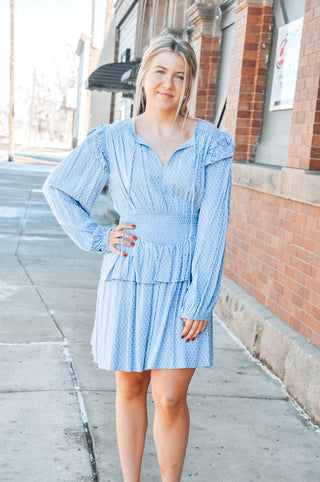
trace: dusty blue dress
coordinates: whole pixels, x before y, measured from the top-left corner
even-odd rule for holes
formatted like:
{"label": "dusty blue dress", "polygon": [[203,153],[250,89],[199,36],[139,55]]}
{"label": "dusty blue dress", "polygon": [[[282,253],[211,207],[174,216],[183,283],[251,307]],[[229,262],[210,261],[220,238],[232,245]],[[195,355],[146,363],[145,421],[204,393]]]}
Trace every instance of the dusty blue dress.
{"label": "dusty blue dress", "polygon": [[[104,253],[97,298],[96,313],[91,339],[93,358],[100,368],[109,370],[142,371],[148,369],[208,366],[213,365],[212,310],[218,298],[229,214],[231,179],[231,166],[234,149],[234,144],[230,135],[220,131],[209,122],[199,119],[194,135],[181,145],[163,165],[154,151],[143,138],[136,134],[132,118],[109,125],[102,125],[90,131],[86,140],[73,151],[50,175],[44,185],[43,191],[56,218],[66,232],[81,249]],[[120,221],[136,225],[136,229],[126,229],[138,237],[134,246],[118,246],[128,256],[124,257],[108,251],[108,239],[111,229],[97,224],[90,216],[91,208],[105,184],[109,185],[115,208],[120,216]],[[207,327],[194,341],[182,339],[183,317],[208,321]]]}

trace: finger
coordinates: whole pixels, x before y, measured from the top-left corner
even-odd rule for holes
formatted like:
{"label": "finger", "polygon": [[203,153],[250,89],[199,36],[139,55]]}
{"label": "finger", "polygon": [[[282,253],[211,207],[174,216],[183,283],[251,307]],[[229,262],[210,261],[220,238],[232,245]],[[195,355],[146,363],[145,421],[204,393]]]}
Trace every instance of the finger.
{"label": "finger", "polygon": [[183,317],[184,323],[184,329],[181,335],[181,338],[184,338],[187,334],[188,336],[187,335],[188,342],[190,338],[195,339],[195,337],[199,335],[205,328],[207,324],[207,320],[195,320],[184,318]]}
{"label": "finger", "polygon": [[[122,252],[121,254],[121,251],[120,251],[114,247],[109,248],[110,251],[120,256],[121,256]],[[127,257],[127,253],[123,252],[123,256],[126,257]]]}
{"label": "finger", "polygon": [[[114,232],[114,230],[112,230],[109,236],[109,250],[117,254],[120,252],[117,250],[116,245],[122,245],[122,243],[127,246],[134,246],[135,244],[136,236],[134,236],[130,234],[124,233],[127,234],[128,238],[124,237],[123,234],[123,230]],[[116,251],[112,251],[112,246],[115,250]]]}
{"label": "finger", "polygon": [[111,232],[114,233],[112,232],[117,232],[123,230],[124,225],[120,223],[121,224],[119,224],[113,228]]}
{"label": "finger", "polygon": [[[137,238],[138,237],[133,234],[128,232],[125,232],[124,234],[126,238],[128,238],[132,240],[136,240]],[[125,227],[127,229],[133,229],[137,226],[133,224],[126,224]]]}
{"label": "finger", "polygon": [[199,324],[199,320],[194,320],[192,325],[186,337],[186,342],[187,342],[191,339],[192,339],[194,335],[197,331]]}
{"label": "finger", "polygon": [[120,230],[127,229],[133,229],[137,226],[134,224],[133,224],[125,223],[127,224],[121,223],[117,226]]}
{"label": "finger", "polygon": [[[135,244],[135,243],[131,241],[123,240],[126,238],[117,238],[109,240],[109,247],[110,251],[115,252],[113,253],[120,254],[121,252],[121,248],[117,249],[116,246],[121,246],[122,248],[122,245],[133,247]],[[127,253],[125,253],[124,256],[127,256]]]}
{"label": "finger", "polygon": [[138,238],[136,236],[130,233],[126,232],[122,233],[124,232],[119,232],[119,235],[117,235],[117,238],[122,237],[127,240],[128,238],[130,241],[134,241]]}
{"label": "finger", "polygon": [[127,232],[123,232],[123,229],[118,229],[114,228],[111,232],[110,234],[115,237],[121,237],[125,235],[125,234],[129,234]]}
{"label": "finger", "polygon": [[[135,241],[137,238],[138,237],[133,234],[128,232],[123,232],[123,225],[119,225],[118,227],[113,229],[110,234],[110,238],[117,238],[124,237],[125,239],[129,239]],[[135,225],[126,225],[129,226],[134,226],[135,228]]]}
{"label": "finger", "polygon": [[123,231],[121,230],[122,231],[117,231],[113,230],[112,232],[111,230],[110,237],[111,238],[119,238],[123,237]]}
{"label": "finger", "polygon": [[184,338],[186,336],[190,329],[193,323],[193,320],[187,318],[183,318],[184,322],[184,328],[181,334],[181,338]]}
{"label": "finger", "polygon": [[204,331],[205,328],[207,323],[205,320],[201,320],[199,323],[199,325],[196,331],[193,335],[191,339],[192,339],[193,342],[197,336]]}
{"label": "finger", "polygon": [[198,320],[187,319],[186,318],[185,327],[183,331],[183,335],[182,337],[186,336],[186,339],[187,337],[189,342],[190,337],[189,333],[193,334],[194,329],[195,331],[195,326],[197,326],[198,325],[194,325],[197,321]]}
{"label": "finger", "polygon": [[123,224],[125,223],[118,223],[120,224],[116,225],[114,229],[122,229],[127,228],[132,229],[130,228],[134,228],[137,226],[134,224],[129,223]]}
{"label": "finger", "polygon": [[[122,232],[118,232],[121,234],[117,236],[117,234],[112,237],[110,233],[109,240],[109,250],[114,253],[120,256],[122,255],[127,258],[127,253],[123,252],[122,251],[122,247],[123,245],[130,246],[134,246],[135,243],[134,243],[130,241],[126,240],[126,238],[122,237]],[[120,250],[115,247],[117,246],[121,246]]]}
{"label": "finger", "polygon": [[[109,245],[114,246],[114,247],[118,245],[122,246],[122,239],[121,237],[119,241],[119,238],[116,238],[109,240]],[[126,241],[124,237],[123,240],[124,238],[123,244],[127,246],[134,246],[135,244],[134,242],[127,240]]]}

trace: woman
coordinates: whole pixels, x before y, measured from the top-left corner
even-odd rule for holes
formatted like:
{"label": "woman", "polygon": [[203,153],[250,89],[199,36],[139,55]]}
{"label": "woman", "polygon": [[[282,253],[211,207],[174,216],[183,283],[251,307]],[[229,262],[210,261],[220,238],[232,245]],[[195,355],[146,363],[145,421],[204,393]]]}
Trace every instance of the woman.
{"label": "woman", "polygon": [[[188,104],[197,69],[195,53],[188,42],[169,36],[155,38],[143,56],[137,80],[134,118],[96,128],[89,132],[87,139],[70,154],[49,177],[44,186],[44,193],[56,217],[69,236],[83,249],[105,253],[98,292],[95,322],[91,338],[93,356],[100,368],[115,371],[117,388],[116,395],[116,419],[118,444],[123,476],[126,482],[139,481],[147,424],[146,396],[150,381],[155,408],[153,431],[162,481],[175,482],[181,478],[189,431],[189,415],[187,403],[187,390],[196,367],[213,365],[212,332],[212,309],[217,300],[222,270],[228,221],[232,161],[234,144],[229,134],[224,133],[208,122],[188,116]],[[110,188],[115,207],[120,216],[119,226],[107,228],[97,225],[90,217],[91,209],[101,190],[107,183]]]}

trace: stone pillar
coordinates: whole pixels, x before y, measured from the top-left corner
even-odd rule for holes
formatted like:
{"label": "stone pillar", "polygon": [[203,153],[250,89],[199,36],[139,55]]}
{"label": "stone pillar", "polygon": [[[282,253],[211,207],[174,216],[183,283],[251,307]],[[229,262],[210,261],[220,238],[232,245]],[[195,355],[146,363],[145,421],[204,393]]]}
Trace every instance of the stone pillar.
{"label": "stone pillar", "polygon": [[249,161],[254,160],[262,120],[263,96],[267,67],[267,58],[269,53],[271,36],[271,29],[273,14],[269,0],[239,0],[235,9],[235,19],[229,83],[225,122],[225,130],[231,134],[236,144],[234,160]]}
{"label": "stone pillar", "polygon": [[319,0],[307,0],[306,3],[298,70],[291,128],[290,141],[287,166],[291,167],[312,170],[320,170],[320,7]]}
{"label": "stone pillar", "polygon": [[193,46],[197,55],[199,66],[199,71],[193,96],[190,102],[190,110],[192,114],[205,120],[212,121],[213,115],[214,98],[218,64],[220,43],[219,39],[220,33],[218,28],[215,28],[215,19],[218,13],[218,2],[213,2],[209,5],[199,3],[195,3],[186,11],[188,19],[194,30],[192,41]]}

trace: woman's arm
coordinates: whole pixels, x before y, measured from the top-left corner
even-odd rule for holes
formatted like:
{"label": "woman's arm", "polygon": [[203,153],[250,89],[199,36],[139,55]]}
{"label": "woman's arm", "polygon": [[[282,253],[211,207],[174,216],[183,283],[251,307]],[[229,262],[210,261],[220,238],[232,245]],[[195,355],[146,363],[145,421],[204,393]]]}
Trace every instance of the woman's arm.
{"label": "woman's arm", "polygon": [[234,144],[230,135],[223,133],[216,147],[209,152],[206,160],[205,175],[205,190],[199,214],[196,245],[191,267],[191,283],[186,293],[180,313],[181,317],[194,320],[208,320],[212,310],[218,298],[224,258],[227,230],[229,218],[231,182],[231,167],[234,149]]}
{"label": "woman's arm", "polygon": [[109,168],[106,153],[106,137],[105,126],[103,125],[90,131],[86,140],[70,153],[49,176],[43,185],[43,192],[52,211],[60,225],[74,242],[82,249],[88,251],[109,252],[108,243],[109,235],[113,227],[107,228],[97,224],[90,216],[92,208],[103,187],[109,182]]}

